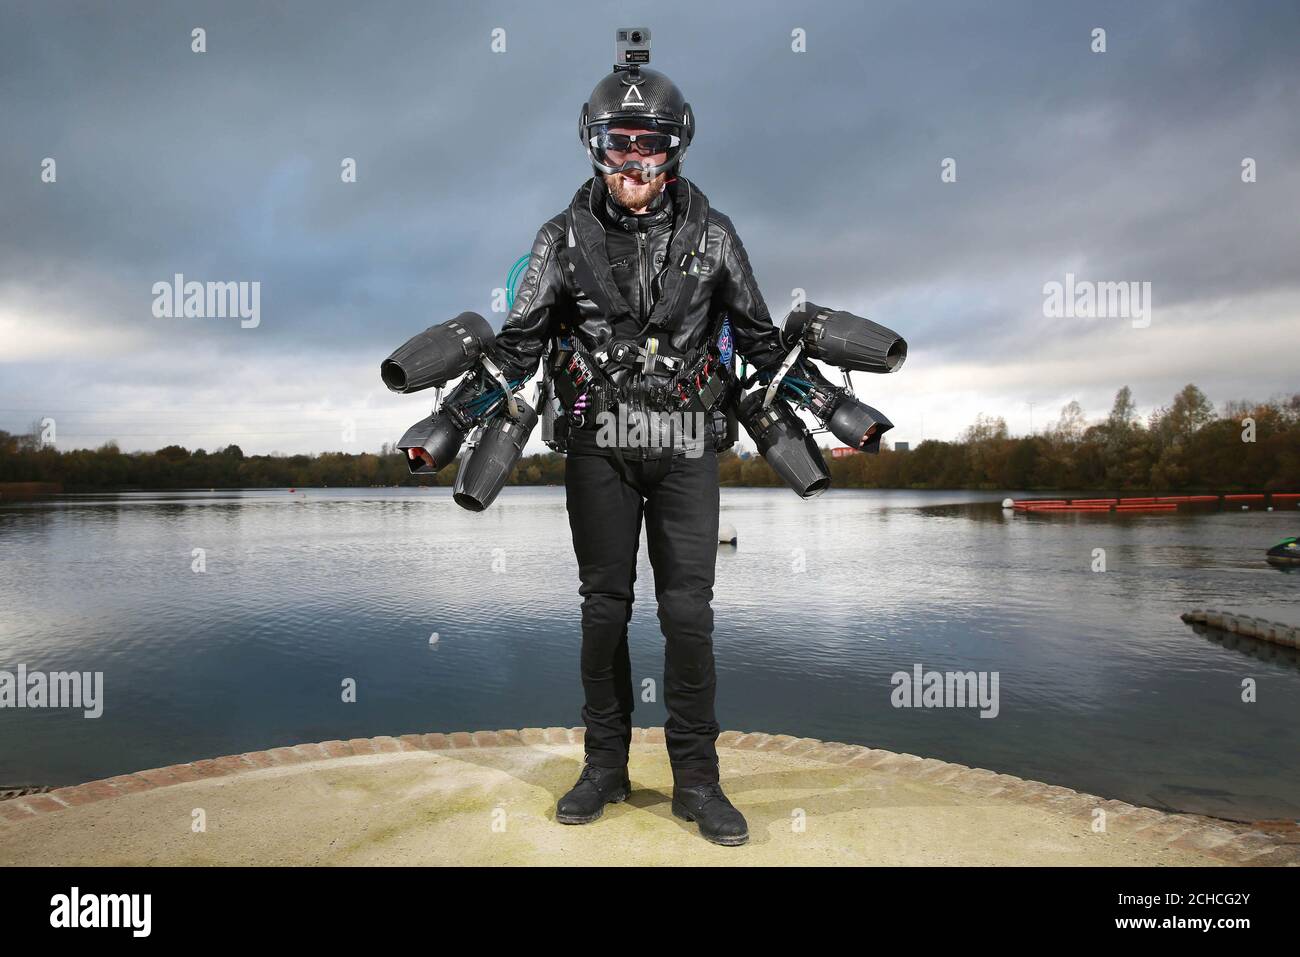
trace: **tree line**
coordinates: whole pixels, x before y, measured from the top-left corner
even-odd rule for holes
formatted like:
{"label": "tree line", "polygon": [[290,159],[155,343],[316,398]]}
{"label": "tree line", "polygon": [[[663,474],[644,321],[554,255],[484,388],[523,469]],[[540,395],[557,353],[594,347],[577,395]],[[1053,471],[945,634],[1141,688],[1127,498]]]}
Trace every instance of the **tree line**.
{"label": "tree line", "polygon": [[[1054,426],[1027,436],[1011,437],[1004,420],[982,415],[955,441],[924,441],[908,452],[885,449],[879,454],[832,457],[828,448],[823,451],[835,487],[875,488],[1163,491],[1300,490],[1300,393],[1262,403],[1228,402],[1219,413],[1197,386],[1189,385],[1144,420],[1138,416],[1129,387],[1121,388],[1106,419],[1089,424],[1077,402],[1067,403]],[[96,448],[62,451],[41,443],[37,430],[26,436],[0,431],[0,482],[51,482],[68,490],[318,487],[365,487],[411,485],[450,485],[455,481],[456,463],[434,475],[410,475],[402,453],[386,444],[379,453],[322,453],[314,455],[247,455],[235,444],[212,452],[173,445],[150,452],[123,453],[114,441]],[[782,481],[759,455],[739,456],[732,450],[719,457],[720,481],[729,486],[782,486]],[[513,472],[510,485],[563,485],[564,457],[550,452],[523,457]]]}

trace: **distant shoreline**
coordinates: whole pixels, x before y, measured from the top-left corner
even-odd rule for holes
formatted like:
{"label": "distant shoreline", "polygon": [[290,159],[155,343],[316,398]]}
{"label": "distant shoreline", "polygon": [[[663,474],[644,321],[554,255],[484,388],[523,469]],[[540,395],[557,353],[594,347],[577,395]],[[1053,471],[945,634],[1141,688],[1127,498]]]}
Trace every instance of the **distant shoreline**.
{"label": "distant shoreline", "polygon": [[[222,486],[160,487],[123,486],[110,488],[92,487],[63,488],[61,483],[0,483],[0,503],[93,495],[236,492],[290,493],[387,490],[400,489],[451,490],[451,484],[431,483],[388,485],[288,486],[278,485],[259,486],[241,485]],[[1221,488],[1138,489],[1025,488],[976,487],[972,486],[869,486],[832,484],[830,491],[943,492],[982,493],[994,497],[1052,494],[1065,495],[1109,495],[1115,497],[1170,494],[1211,495],[1247,493],[1267,494],[1282,491],[1248,486]],[[786,489],[785,485],[721,481],[720,487],[726,489]],[[506,488],[563,488],[559,482],[513,482]]]}

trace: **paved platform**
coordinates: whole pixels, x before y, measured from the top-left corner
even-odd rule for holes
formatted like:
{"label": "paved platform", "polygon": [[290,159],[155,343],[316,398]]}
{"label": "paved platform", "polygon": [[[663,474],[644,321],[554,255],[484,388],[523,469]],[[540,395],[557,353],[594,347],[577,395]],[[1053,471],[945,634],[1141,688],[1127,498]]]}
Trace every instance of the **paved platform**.
{"label": "paved platform", "polygon": [[671,778],[661,728],[636,731],[630,768],[635,793],[591,826],[564,826],[554,822],[554,802],[575,782],[582,758],[581,728],[415,735],[334,741],[201,761],[0,801],[0,865],[522,865],[533,864],[694,865],[1296,865],[1300,856],[1294,833],[1155,811],[978,769],[885,751],[763,733],[724,732],[718,744],[727,793],[749,820],[752,842],[740,848],[714,847],[670,813]]}

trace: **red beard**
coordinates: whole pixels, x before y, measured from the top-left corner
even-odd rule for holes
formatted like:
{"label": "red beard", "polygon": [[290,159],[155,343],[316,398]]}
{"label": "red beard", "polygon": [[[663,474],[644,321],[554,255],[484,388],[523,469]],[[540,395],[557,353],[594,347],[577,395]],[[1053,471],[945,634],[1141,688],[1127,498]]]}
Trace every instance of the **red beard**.
{"label": "red beard", "polygon": [[[667,181],[667,172],[662,172],[646,183],[641,181],[636,185],[630,184],[622,173],[604,175],[604,180],[613,199],[620,205],[629,210],[642,209],[649,205],[662,190]],[[642,178],[642,174],[636,173],[638,180]]]}

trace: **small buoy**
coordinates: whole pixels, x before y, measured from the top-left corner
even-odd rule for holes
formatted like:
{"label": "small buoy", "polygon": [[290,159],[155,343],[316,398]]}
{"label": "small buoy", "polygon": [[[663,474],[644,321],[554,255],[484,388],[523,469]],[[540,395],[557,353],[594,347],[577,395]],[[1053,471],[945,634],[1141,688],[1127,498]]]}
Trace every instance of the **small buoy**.
{"label": "small buoy", "polygon": [[296,493],[297,489],[292,487],[289,491],[290,495]]}
{"label": "small buoy", "polygon": [[436,631],[431,634],[429,641],[429,645],[432,646],[436,645],[439,641],[439,635]]}
{"label": "small buoy", "polygon": [[1014,500],[1010,498],[1005,498],[1000,505],[1004,509],[1014,509]]}
{"label": "small buoy", "polygon": [[718,534],[719,544],[727,544],[735,546],[737,543],[737,533],[735,527],[728,524],[720,524]]}

